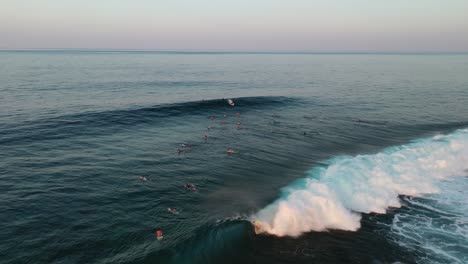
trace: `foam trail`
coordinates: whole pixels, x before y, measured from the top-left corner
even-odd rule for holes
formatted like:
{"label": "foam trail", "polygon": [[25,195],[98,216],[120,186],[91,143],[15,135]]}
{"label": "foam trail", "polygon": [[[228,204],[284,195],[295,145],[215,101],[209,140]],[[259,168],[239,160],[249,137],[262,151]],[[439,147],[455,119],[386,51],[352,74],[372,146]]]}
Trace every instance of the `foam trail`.
{"label": "foam trail", "polygon": [[407,210],[401,210],[394,215],[392,224],[390,226],[390,236],[387,236],[399,245],[418,253],[418,262],[425,263],[468,263],[468,244],[465,242],[468,241],[468,203],[467,199],[468,177],[458,177],[450,180],[438,182],[439,187],[445,191],[422,198],[405,197],[403,200],[407,206]]}
{"label": "foam trail", "polygon": [[300,180],[283,189],[281,197],[251,217],[261,223],[263,231],[279,236],[297,236],[304,232],[313,231],[323,231],[329,229],[338,229],[354,231],[360,228],[361,213],[385,213],[389,207],[400,207],[399,195],[418,196],[439,191],[435,183],[448,177],[465,175],[468,167],[468,129],[461,129],[447,135],[438,135],[432,138],[422,139],[406,145],[386,149],[380,153],[371,155],[361,155],[353,157],[340,157],[329,161],[327,166],[315,168],[308,172],[306,178]]}

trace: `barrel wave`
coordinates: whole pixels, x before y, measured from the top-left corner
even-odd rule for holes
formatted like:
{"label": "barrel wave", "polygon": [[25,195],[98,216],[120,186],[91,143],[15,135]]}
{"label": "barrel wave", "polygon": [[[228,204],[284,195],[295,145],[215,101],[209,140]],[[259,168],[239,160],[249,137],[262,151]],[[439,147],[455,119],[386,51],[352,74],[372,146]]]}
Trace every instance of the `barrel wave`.
{"label": "barrel wave", "polygon": [[424,194],[436,193],[440,191],[437,185],[437,181],[446,180],[453,176],[464,176],[468,167],[468,129],[461,129],[447,135],[439,135],[429,138],[418,140],[406,145],[388,148],[377,154],[340,157],[329,160],[325,166],[317,167],[310,170],[305,178],[297,181],[283,189],[281,197],[251,217],[260,221],[265,232],[278,236],[298,236],[305,232],[312,231],[321,231],[336,229],[355,231],[360,228],[361,213],[373,213],[384,214],[390,207],[401,207],[400,195],[418,197]]}

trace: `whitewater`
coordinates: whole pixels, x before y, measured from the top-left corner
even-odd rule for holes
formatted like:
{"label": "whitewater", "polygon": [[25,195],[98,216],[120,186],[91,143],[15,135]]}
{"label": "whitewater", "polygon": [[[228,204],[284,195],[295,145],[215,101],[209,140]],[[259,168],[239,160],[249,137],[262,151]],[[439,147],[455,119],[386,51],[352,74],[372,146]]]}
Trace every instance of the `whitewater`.
{"label": "whitewater", "polygon": [[444,135],[437,135],[430,138],[420,139],[405,145],[388,148],[377,154],[337,157],[326,162],[326,165],[312,168],[303,179],[298,180],[282,189],[281,197],[251,217],[260,222],[264,232],[278,236],[289,236],[296,237],[305,232],[337,229],[351,231],[355,231],[360,228],[361,213],[367,214],[372,213],[385,214],[389,208],[398,208],[402,206],[400,196],[420,197],[425,194],[430,194],[442,192],[437,183],[441,181],[446,181],[455,176],[466,176],[468,167],[468,129],[460,129],[450,134]]}

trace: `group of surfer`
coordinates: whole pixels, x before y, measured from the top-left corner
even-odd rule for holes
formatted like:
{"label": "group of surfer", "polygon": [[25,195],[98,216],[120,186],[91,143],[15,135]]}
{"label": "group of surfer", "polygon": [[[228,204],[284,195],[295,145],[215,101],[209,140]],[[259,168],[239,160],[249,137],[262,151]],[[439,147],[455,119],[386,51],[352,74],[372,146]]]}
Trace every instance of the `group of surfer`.
{"label": "group of surfer", "polygon": [[[182,143],[178,149],[176,150],[178,154],[190,152],[193,145],[194,144]],[[224,151],[228,154],[230,154],[241,153],[239,152],[229,148]],[[230,99],[226,100],[230,106],[235,106],[234,102]],[[208,118],[212,121],[215,121],[217,117],[216,115],[213,115]],[[237,120],[236,125],[238,129],[241,128],[241,124],[240,120]],[[205,142],[208,141],[208,136],[206,133],[202,138]],[[209,131],[213,128],[211,125],[207,125],[207,130]],[[223,125],[227,124],[226,122],[222,121],[221,121],[217,123]],[[237,111],[236,116],[238,118],[240,117],[240,113],[238,112]],[[223,119],[227,119],[225,118],[229,117],[225,114],[223,114]]]}
{"label": "group of surfer", "polygon": [[[188,143],[182,143],[176,150],[178,154],[190,152],[193,145]],[[191,183],[186,183],[184,186],[185,189],[189,191],[196,191],[197,187]],[[155,234],[158,240],[163,240],[163,233],[161,228],[157,228],[155,231]],[[229,155],[237,153],[240,153],[240,151],[236,151],[230,148],[225,151]],[[174,208],[169,207],[167,210],[170,213],[175,214],[180,213]],[[232,99],[228,99],[227,102],[230,106],[236,106]],[[211,121],[216,121],[216,114],[209,117]],[[141,176],[138,178],[142,181],[146,181],[148,180],[145,176]],[[206,133],[202,138],[205,142],[208,141],[208,136]],[[237,128],[240,128],[241,123],[238,119],[236,123]],[[206,130],[210,131],[212,129],[212,125],[208,125]],[[217,123],[225,126],[226,122],[221,121]],[[241,113],[237,112],[235,117],[239,118]],[[226,119],[228,116],[224,114],[222,119]]]}

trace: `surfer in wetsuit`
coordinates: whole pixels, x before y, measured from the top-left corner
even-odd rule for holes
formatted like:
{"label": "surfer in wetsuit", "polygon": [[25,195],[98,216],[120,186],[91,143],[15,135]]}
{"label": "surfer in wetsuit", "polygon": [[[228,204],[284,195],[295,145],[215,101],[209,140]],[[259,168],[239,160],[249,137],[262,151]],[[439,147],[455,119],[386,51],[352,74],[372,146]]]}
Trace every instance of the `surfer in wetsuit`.
{"label": "surfer in wetsuit", "polygon": [[227,149],[226,152],[228,154],[232,154],[237,153],[235,151],[231,149]]}
{"label": "surfer in wetsuit", "polygon": [[142,181],[147,181],[147,178],[144,176],[139,176],[139,179]]}
{"label": "surfer in wetsuit", "polygon": [[163,238],[163,233],[161,229],[159,228],[157,228],[155,232],[155,234],[158,240],[162,240]]}
{"label": "surfer in wetsuit", "polygon": [[194,184],[188,183],[186,185],[185,183],[185,188],[189,190],[194,191],[196,190],[196,186]]}

